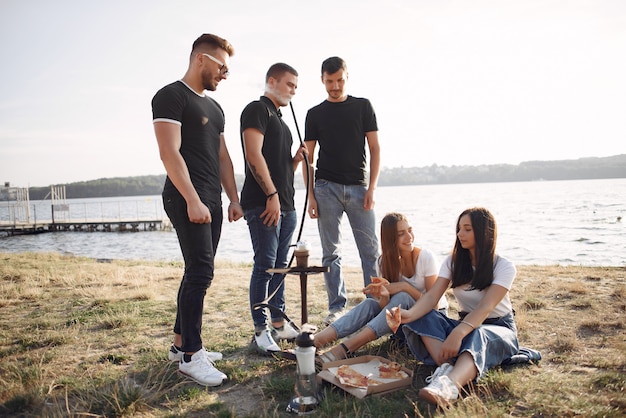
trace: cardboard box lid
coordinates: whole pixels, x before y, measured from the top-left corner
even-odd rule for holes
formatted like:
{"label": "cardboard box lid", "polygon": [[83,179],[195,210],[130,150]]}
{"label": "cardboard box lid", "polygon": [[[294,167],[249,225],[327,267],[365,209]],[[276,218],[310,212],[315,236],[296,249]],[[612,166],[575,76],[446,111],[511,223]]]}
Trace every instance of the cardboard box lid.
{"label": "cardboard box lid", "polygon": [[[378,356],[366,355],[332,362],[324,363],[322,371],[317,375],[322,379],[330,383],[339,387],[345,391],[360,399],[368,395],[388,393],[412,385],[412,371],[402,366],[402,370],[407,373],[408,377],[400,379],[383,379],[379,378],[377,373],[378,367],[381,363],[390,363],[391,360]],[[348,386],[341,383],[335,374],[337,368],[343,364],[350,365],[356,365],[355,368],[359,371],[364,371],[367,376],[368,370],[374,379],[386,382],[382,384],[369,386],[367,389]]]}

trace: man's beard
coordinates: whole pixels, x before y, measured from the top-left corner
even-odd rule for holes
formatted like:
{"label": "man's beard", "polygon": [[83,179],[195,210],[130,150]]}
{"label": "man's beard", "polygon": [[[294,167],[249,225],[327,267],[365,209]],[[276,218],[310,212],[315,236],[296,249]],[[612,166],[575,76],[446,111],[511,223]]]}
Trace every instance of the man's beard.
{"label": "man's beard", "polygon": [[205,72],[207,73],[203,73],[202,78],[203,86],[205,90],[214,91],[215,91],[218,83],[215,81],[214,76],[209,72]]}

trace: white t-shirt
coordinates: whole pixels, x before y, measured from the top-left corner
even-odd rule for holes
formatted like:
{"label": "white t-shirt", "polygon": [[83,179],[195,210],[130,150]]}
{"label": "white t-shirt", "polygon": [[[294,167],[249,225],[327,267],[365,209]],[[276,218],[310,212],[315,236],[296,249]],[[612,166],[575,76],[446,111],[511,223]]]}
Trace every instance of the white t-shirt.
{"label": "white t-shirt", "polygon": [[[454,294],[459,304],[460,311],[469,313],[476,309],[489,287],[482,290],[466,290],[472,287],[468,284],[457,287],[453,289]],[[516,269],[513,263],[507,259],[496,255],[494,263],[493,278],[492,284],[496,284],[510,290],[516,275]],[[508,291],[505,296],[488,316],[488,318],[495,318],[503,316],[512,312],[512,305],[510,299],[510,294]],[[450,254],[442,265],[439,273],[439,277],[451,280],[452,276],[452,259]]]}
{"label": "white t-shirt", "polygon": [[[430,276],[437,275],[439,267],[439,265],[435,256],[429,249],[422,248],[416,262],[415,274],[411,277],[406,277],[401,275],[400,280],[408,282],[410,284],[424,294],[426,291],[425,278]],[[448,308],[447,298],[443,295],[438,302],[437,309],[441,309]],[[381,265],[377,265],[378,270],[377,274],[380,276]]]}

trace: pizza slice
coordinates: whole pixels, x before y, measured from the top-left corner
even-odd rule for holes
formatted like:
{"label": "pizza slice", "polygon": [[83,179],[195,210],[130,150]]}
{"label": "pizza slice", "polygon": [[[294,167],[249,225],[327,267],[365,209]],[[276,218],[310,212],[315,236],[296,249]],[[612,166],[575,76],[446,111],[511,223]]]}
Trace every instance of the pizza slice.
{"label": "pizza slice", "polygon": [[389,379],[400,379],[408,377],[408,374],[402,370],[402,365],[394,361],[389,363],[382,363],[379,367],[379,374],[380,378]]}
{"label": "pizza slice", "polygon": [[389,284],[389,281],[387,279],[380,277],[371,277],[371,281],[373,284],[380,285],[385,285]]}
{"label": "pizza slice", "polygon": [[393,333],[396,333],[399,328],[401,324],[401,315],[400,306],[396,307],[398,308],[393,308],[392,311],[386,310],[386,318],[387,324],[390,328]]}
{"label": "pizza slice", "polygon": [[389,284],[389,281],[383,278],[379,277],[371,277],[371,283],[367,285],[363,291],[366,294],[370,295],[376,299],[380,298],[381,290],[382,287]]}
{"label": "pizza slice", "polygon": [[360,373],[352,368],[348,365],[341,365],[337,370],[336,375],[340,382],[346,386],[350,386],[358,388],[368,388],[368,377]]}
{"label": "pizza slice", "polygon": [[372,378],[368,378],[368,385],[371,386],[376,386],[385,384],[385,382],[373,379]]}

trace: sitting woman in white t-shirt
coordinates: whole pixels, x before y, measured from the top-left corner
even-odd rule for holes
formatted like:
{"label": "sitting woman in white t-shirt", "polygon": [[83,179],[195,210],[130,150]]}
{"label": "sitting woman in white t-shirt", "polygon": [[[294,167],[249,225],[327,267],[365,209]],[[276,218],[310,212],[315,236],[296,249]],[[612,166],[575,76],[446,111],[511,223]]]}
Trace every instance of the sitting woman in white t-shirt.
{"label": "sitting woman in white t-shirt", "polygon": [[[483,208],[470,208],[460,214],[456,225],[457,237],[452,254],[447,257],[432,288],[408,310],[401,309],[401,320],[408,345],[415,356],[425,364],[440,365],[433,374],[430,384],[418,392],[420,397],[434,404],[446,404],[458,398],[460,389],[472,380],[479,378],[488,370],[498,365],[518,352],[518,340],[509,293],[516,274],[515,266],[508,260],[495,254],[497,231],[495,220],[490,212]],[[450,286],[460,307],[459,320],[449,318],[432,309],[437,303],[438,299]]]}
{"label": "sitting woman in white t-shirt", "polygon": [[[406,216],[398,213],[389,213],[381,221],[381,254],[378,265],[378,276],[387,280],[386,284],[371,284],[362,290],[368,297],[326,328],[314,336],[315,347],[320,348],[330,343],[359,331],[359,332],[319,356],[318,363],[343,359],[362,346],[392,332],[387,324],[385,310],[398,305],[407,310],[430,289],[436,279],[439,265],[432,251],[414,246],[414,234]],[[440,295],[435,307],[445,314],[447,313],[448,303],[445,295]]]}

